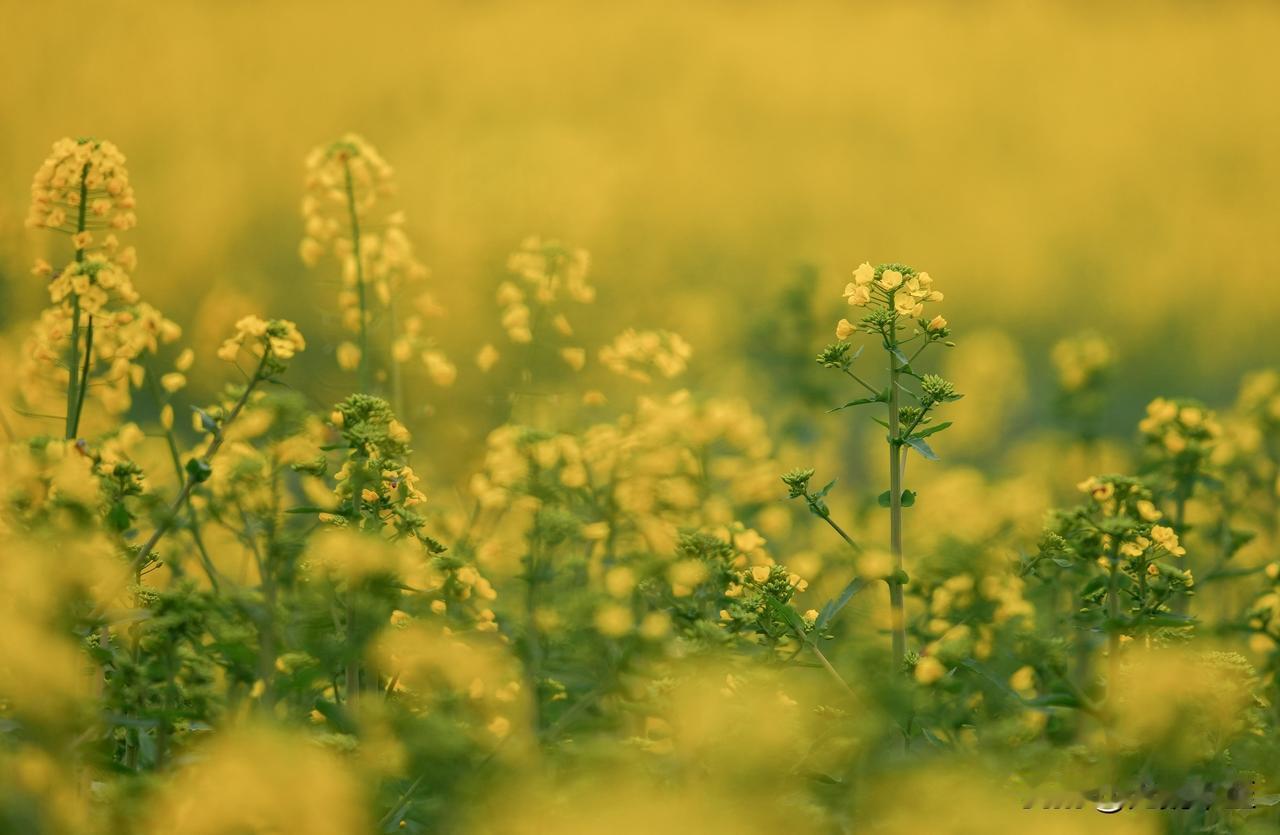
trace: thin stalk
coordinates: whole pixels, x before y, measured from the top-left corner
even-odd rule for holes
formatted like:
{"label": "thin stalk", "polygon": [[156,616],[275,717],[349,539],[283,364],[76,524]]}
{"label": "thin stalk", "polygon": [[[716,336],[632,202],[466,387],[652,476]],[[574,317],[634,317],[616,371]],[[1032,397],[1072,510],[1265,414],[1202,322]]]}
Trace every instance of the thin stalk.
{"label": "thin stalk", "polygon": [[391,340],[390,365],[390,379],[392,407],[397,417],[404,421],[408,421],[404,408],[404,396],[401,364],[397,359],[394,353],[395,342],[398,329],[398,321],[395,300],[393,296],[388,305],[388,327]]}
{"label": "thin stalk", "polygon": [[82,414],[86,395],[89,385],[89,379],[92,368],[92,352],[94,329],[92,314],[87,319],[85,330],[85,350],[81,372],[81,378],[78,388],[75,416],[71,429],[73,437],[78,434],[79,421]]}
{"label": "thin stalk", "polygon": [[[68,370],[69,376],[66,403],[65,439],[75,439],[78,430],[79,416],[79,408],[83,401],[80,392],[80,364],[79,348],[81,324],[81,310],[79,296],[73,290],[71,294],[72,310],[72,326],[70,338]],[[91,165],[86,162],[81,171],[80,194],[76,235],[85,231],[87,203],[87,175]],[[84,251],[77,246],[75,253],[76,265],[84,262]],[[87,384],[87,368],[84,382]],[[89,360],[86,356],[86,368]],[[86,351],[90,356],[92,351]]]}
{"label": "thin stalk", "polygon": [[[199,530],[199,526],[194,507],[188,503],[185,508],[188,524],[188,530],[197,548],[203,568],[214,592],[219,592],[219,583],[216,570],[205,546]],[[164,427],[164,436],[177,479],[181,484],[185,477],[175,436],[172,428]],[[162,408],[165,404],[155,380],[152,365],[147,363],[146,375],[153,397]]]}
{"label": "thin stalk", "polygon": [[838,672],[818,646],[814,643],[809,643],[810,648],[818,659],[821,664],[828,673],[842,688],[849,696],[856,698],[856,694],[844,679]]}
{"label": "thin stalk", "polygon": [[358,366],[358,386],[361,393],[371,393],[371,388],[368,337],[368,312],[365,282],[361,250],[359,218],[356,205],[355,192],[349,161],[344,161],[345,184],[352,236],[353,256],[355,263],[358,301],[360,317],[358,343],[360,351],[360,358]]}
{"label": "thin stalk", "polygon": [[[177,515],[189,500],[190,495],[197,483],[194,478],[188,477],[171,506],[167,515],[161,520],[156,529],[140,549],[130,566],[129,575],[136,575],[156,545],[172,528]],[[262,379],[262,372],[270,355],[270,349],[264,347],[264,353],[254,374],[241,396],[234,405],[203,457],[206,462],[215,455],[224,442],[226,428],[234,422],[245,406],[257,385]],[[101,615],[101,609],[95,609],[94,616]]]}
{"label": "thin stalk", "polygon": [[1119,613],[1118,572],[1118,561],[1113,543],[1110,564],[1110,568],[1106,598],[1108,618],[1108,668],[1107,697],[1109,702],[1115,692],[1118,671],[1120,636],[1118,627]]}
{"label": "thin stalk", "polygon": [[527,666],[531,696],[532,716],[532,726],[536,733],[541,733],[542,713],[539,686],[542,662],[542,649],[536,621],[537,605],[538,564],[535,539],[528,556],[528,571],[525,600],[528,660]]}
{"label": "thin stalk", "polygon": [[[898,362],[894,352],[896,345],[896,335],[891,330],[887,342],[889,349],[889,398],[888,409],[889,437],[890,549],[893,559],[895,574],[903,571],[902,534],[902,468],[901,464],[902,450],[899,441],[899,375]],[[894,670],[901,670],[905,657],[905,610],[902,586],[896,575],[888,581],[891,610],[892,642]]]}
{"label": "thin stalk", "polygon": [[354,590],[349,589],[346,604],[346,616],[349,652],[354,656],[348,660],[345,672],[345,687],[348,710],[354,710],[359,702],[360,682],[360,664],[355,655],[357,645],[356,624],[356,608],[354,600]]}
{"label": "thin stalk", "polygon": [[[1175,489],[1175,503],[1173,523],[1173,529],[1181,542],[1185,534],[1185,515],[1187,498],[1193,488],[1189,487],[1185,489],[1180,483]],[[1183,593],[1174,602],[1173,610],[1176,614],[1183,615],[1188,613],[1190,606],[1189,596]],[[1185,558],[1184,567],[1192,568],[1190,551]]]}

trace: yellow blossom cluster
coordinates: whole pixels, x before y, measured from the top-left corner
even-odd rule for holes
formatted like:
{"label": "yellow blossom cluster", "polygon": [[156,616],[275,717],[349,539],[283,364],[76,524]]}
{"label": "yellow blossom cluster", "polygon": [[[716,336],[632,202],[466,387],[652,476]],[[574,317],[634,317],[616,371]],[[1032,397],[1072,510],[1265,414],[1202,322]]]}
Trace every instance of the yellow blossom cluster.
{"label": "yellow blossom cluster", "polygon": [[[31,188],[32,200],[26,221],[28,227],[60,231],[73,236],[76,250],[93,248],[94,232],[105,230],[124,231],[136,225],[135,201],[123,155],[112,142],[100,140],[63,138],[54,143],[51,153],[36,172]],[[109,235],[97,245],[110,251],[116,247],[108,241],[114,237]]]}
{"label": "yellow blossom cluster", "polygon": [[217,353],[219,358],[233,363],[243,349],[256,359],[262,359],[268,354],[276,360],[287,361],[306,348],[305,340],[293,322],[286,320],[265,320],[253,314],[237,320],[235,333],[220,346]]}
{"label": "yellow blossom cluster", "polygon": [[1059,384],[1065,393],[1079,391],[1093,384],[1110,369],[1114,361],[1111,345],[1098,333],[1086,332],[1057,342],[1052,349],[1051,358],[1057,373]]}
{"label": "yellow blossom cluster", "polygon": [[1222,427],[1214,413],[1196,402],[1168,399],[1160,397],[1148,404],[1145,417],[1139,422],[1139,429],[1148,445],[1160,448],[1173,456],[1188,450],[1207,455],[1222,434]]}
{"label": "yellow blossom cluster", "polygon": [[[878,267],[864,261],[853,273],[853,281],[846,284],[843,295],[850,306],[890,312],[894,317],[908,317],[920,320],[927,331],[937,333],[945,331],[948,323],[944,317],[937,315],[927,322],[923,321],[925,303],[942,301],[945,294],[933,288],[933,280],[927,272],[919,272],[901,265],[882,265]],[[836,333],[837,339],[846,340],[857,330],[857,324],[843,317],[838,323]]]}
{"label": "yellow blossom cluster", "polygon": [[[65,233],[72,239],[73,259],[56,270],[46,259],[38,259],[32,273],[47,280],[51,306],[43,312],[28,336],[19,373],[24,396],[32,405],[44,403],[57,391],[65,391],[73,373],[77,389],[85,386],[108,413],[122,413],[131,404],[131,388],[141,384],[145,374],[140,358],[179,338],[182,330],[153,307],[142,302],[129,274],[137,265],[137,255],[133,246],[122,246],[116,234],[136,226],[135,200],[124,158],[116,146],[106,141],[61,139],[34,176],[27,226]],[[73,356],[77,367],[69,369]]]}
{"label": "yellow blossom cluster", "polygon": [[[587,355],[585,348],[563,341],[573,338],[574,330],[563,305],[566,300],[587,305],[595,300],[596,290],[588,281],[590,258],[586,250],[567,246],[557,241],[530,236],[508,257],[507,267],[516,279],[502,282],[497,289],[496,299],[500,309],[500,323],[510,342],[527,345],[535,340],[535,331],[541,341],[549,336],[545,329],[549,327],[554,333],[559,359],[576,372],[585,366]],[[487,371],[498,361],[500,354],[494,346],[485,344],[475,360],[482,371]]]}
{"label": "yellow blossom cluster", "polygon": [[644,383],[651,382],[655,373],[663,378],[671,379],[683,373],[692,355],[692,347],[678,334],[662,330],[637,331],[629,328],[620,334],[609,344],[600,349],[599,356],[602,364],[616,374]]}
{"label": "yellow blossom cluster", "polygon": [[[613,422],[596,424],[578,433],[542,433],[520,426],[501,426],[489,435],[482,470],[471,477],[470,491],[481,511],[476,547],[482,564],[503,564],[519,549],[527,527],[511,527],[516,520],[545,505],[547,488],[582,497],[566,503],[578,517],[578,534],[596,556],[634,551],[671,555],[680,529],[720,530],[723,540],[733,542],[744,566],[764,561],[763,540],[753,531],[733,527],[742,507],[766,502],[775,497],[777,465],[764,421],[742,400],[713,400],[700,404],[684,391],[665,398],[641,398],[636,409]],[[608,508],[607,514],[590,508]]]}
{"label": "yellow blossom cluster", "polygon": [[[457,371],[426,333],[426,319],[442,316],[444,311],[432,294],[419,287],[429,275],[405,230],[405,212],[383,208],[384,201],[395,192],[392,168],[375,148],[360,135],[349,133],[331,144],[314,149],[306,159],[305,195],[301,207],[306,232],[298,250],[305,265],[315,267],[326,254],[332,254],[340,265],[342,286],[338,296],[344,328],[356,334],[370,326],[375,303],[387,313],[391,361],[401,365],[419,357],[430,378],[439,385],[451,385]],[[344,369],[353,370],[360,365],[364,346],[347,340],[337,348],[337,359]]]}

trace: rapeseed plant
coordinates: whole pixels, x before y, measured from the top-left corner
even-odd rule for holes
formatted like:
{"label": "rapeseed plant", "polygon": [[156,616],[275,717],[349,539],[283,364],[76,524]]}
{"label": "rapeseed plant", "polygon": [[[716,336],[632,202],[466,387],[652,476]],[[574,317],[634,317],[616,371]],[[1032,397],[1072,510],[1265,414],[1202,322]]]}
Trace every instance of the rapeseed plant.
{"label": "rapeseed plant", "polygon": [[[886,434],[871,471],[856,456],[837,470],[867,494],[816,484],[816,467],[788,470],[781,481],[838,539],[798,526],[776,483],[782,460],[843,454],[796,415],[781,433],[769,403],[693,390],[692,345],[667,327],[629,327],[598,345],[577,330],[584,306],[598,302],[585,249],[530,237],[510,257],[496,293],[502,337],[474,347],[493,411],[474,420],[484,444],[464,472],[443,472],[440,437],[412,446],[424,409],[399,374],[415,356],[439,385],[456,373],[424,325],[438,310],[391,198],[391,168],[367,142],[352,134],[309,157],[302,259],[335,256],[342,272],[340,366],[355,373],[354,391],[316,403],[294,361],[309,346],[291,320],[242,315],[208,366],[198,343],[160,355],[182,332],[132,291],[133,260],[113,237],[133,226],[133,198],[120,154],[108,143],[63,140],[35,179],[32,223],[71,236],[66,268],[48,268],[52,304],[26,346],[23,401],[41,409],[41,373],[69,406],[57,435],[12,436],[0,449],[0,590],[11,603],[0,614],[0,826],[23,832],[651,831],[702,828],[913,831],[911,811],[884,799],[915,786],[941,831],[1013,825],[1012,796],[1044,784],[1186,781],[1223,799],[1232,780],[1269,780],[1280,648],[1276,510],[1280,505],[1280,376],[1251,374],[1229,411],[1160,397],[1142,422],[1139,476],[1071,474],[1084,459],[1062,457],[1048,476],[1038,449],[1063,450],[1060,434],[1021,448],[1001,440],[991,460],[906,472],[910,453],[931,461],[956,384],[922,367],[928,348],[953,344],[931,277],[904,265],[859,266],[843,297],[858,315],[842,318],[818,362],[862,390],[834,411],[869,405]],[[1102,448],[1100,410],[1112,352],[1097,336],[1080,336],[1054,348],[1061,411],[1085,446]],[[1010,337],[991,331],[946,373],[972,383],[1011,375]],[[1185,819],[1200,831],[1228,831],[1246,817],[1269,822],[1263,810],[1201,809]],[[1042,518],[1057,481],[1071,475],[1079,500]],[[877,580],[888,585],[887,606],[858,593]],[[241,375],[214,395],[200,376]],[[875,637],[890,632],[890,665]]]}

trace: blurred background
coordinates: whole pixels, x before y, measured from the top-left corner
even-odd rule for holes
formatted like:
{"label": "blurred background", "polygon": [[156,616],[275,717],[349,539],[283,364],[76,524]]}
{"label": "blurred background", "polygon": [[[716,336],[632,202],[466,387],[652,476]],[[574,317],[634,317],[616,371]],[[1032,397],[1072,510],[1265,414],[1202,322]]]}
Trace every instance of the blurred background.
{"label": "blurred background", "polygon": [[[29,263],[66,242],[22,228],[31,176],[55,139],[65,135],[110,138],[126,152],[139,202],[137,288],[177,322],[206,360],[238,314],[254,311],[296,320],[312,341],[307,378],[317,399],[336,399],[351,387],[335,365],[337,268],[304,269],[298,258],[303,158],[310,149],[350,130],[364,134],[394,166],[408,227],[449,315],[432,325],[461,372],[455,389],[432,391],[442,409],[480,387],[472,356],[482,343],[501,338],[493,296],[507,254],[530,232],[590,249],[600,301],[580,325],[593,345],[632,325],[677,330],[693,344],[692,386],[745,397],[767,414],[776,393],[802,385],[841,311],[840,290],[860,261],[905,261],[933,274],[961,343],[950,363],[973,385],[997,387],[995,426],[1015,431],[1046,408],[1052,341],[1088,327],[1114,341],[1122,381],[1105,424],[1126,437],[1151,396],[1187,394],[1225,403],[1242,371],[1276,360],[1280,304],[1280,95],[1280,5],[1261,2],[905,2],[366,2],[3,2],[0,60],[0,327],[16,337],[48,299]],[[482,434],[461,406],[446,433],[462,442]]]}

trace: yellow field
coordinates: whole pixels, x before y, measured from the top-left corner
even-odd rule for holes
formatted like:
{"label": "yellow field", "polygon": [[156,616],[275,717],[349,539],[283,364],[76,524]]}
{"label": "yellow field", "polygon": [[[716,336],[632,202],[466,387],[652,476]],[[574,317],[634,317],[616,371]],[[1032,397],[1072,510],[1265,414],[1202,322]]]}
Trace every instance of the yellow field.
{"label": "yellow field", "polygon": [[[1280,7],[1266,2],[369,2],[0,2],[0,475],[0,833],[741,832],[1093,831],[1109,797],[1178,798],[1178,807],[1105,819],[1132,832],[1267,832],[1275,828],[1280,647],[1280,199]],[[1081,812],[1024,810],[1096,789]]]}

